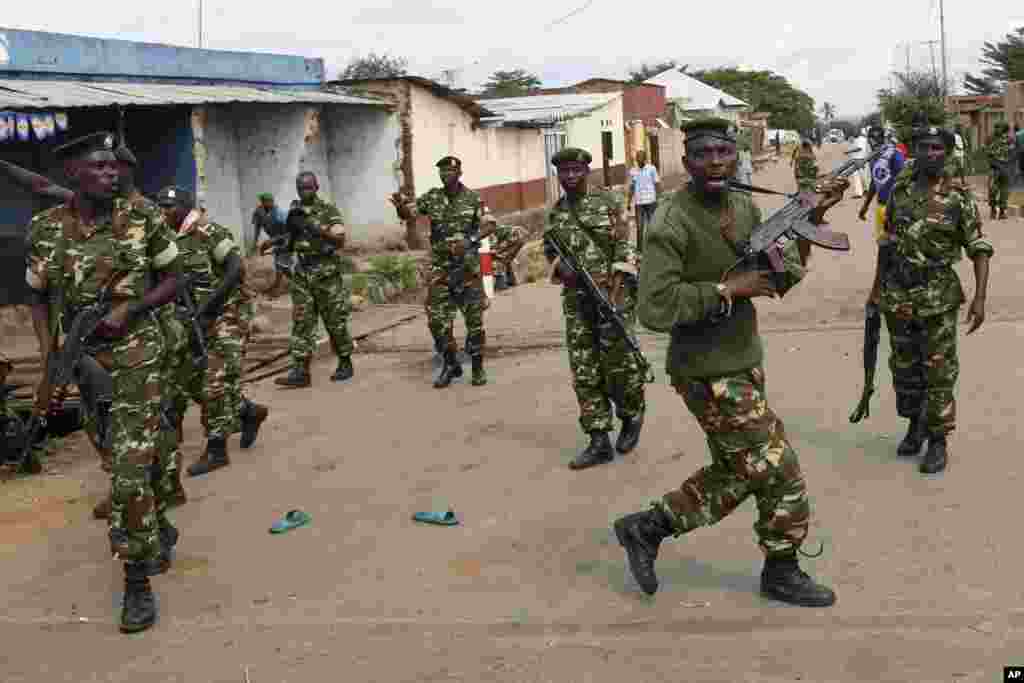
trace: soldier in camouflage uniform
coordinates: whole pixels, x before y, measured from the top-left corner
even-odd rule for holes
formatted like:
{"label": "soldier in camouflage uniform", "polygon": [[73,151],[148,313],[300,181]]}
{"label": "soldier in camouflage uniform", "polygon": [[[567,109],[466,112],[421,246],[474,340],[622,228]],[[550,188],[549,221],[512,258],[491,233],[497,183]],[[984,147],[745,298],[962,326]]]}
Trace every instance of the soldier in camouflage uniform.
{"label": "soldier in camouflage uniform", "polygon": [[461,183],[461,160],[448,155],[436,163],[443,187],[432,189],[413,202],[397,192],[391,198],[400,219],[409,220],[418,214],[430,218],[431,267],[427,307],[429,327],[437,352],[444,355],[444,366],[434,385],[437,389],[448,387],[453,379],[462,375],[453,328],[456,311],[462,311],[467,331],[465,350],[472,360],[472,385],[477,386],[486,384],[487,378],[483,362],[486,335],[483,324],[485,301],[477,242],[497,231],[496,221],[478,194]]}
{"label": "soldier in camouflage uniform", "polygon": [[[112,374],[114,403],[111,407],[113,509],[110,518],[110,542],[113,555],[125,561],[125,589],[120,628],[125,632],[144,630],[156,622],[156,606],[149,580],[149,562],[157,560],[173,527],[165,513],[172,491],[150,476],[158,454],[160,366],[165,342],[152,311],[172,300],[176,292],[179,260],[174,237],[159,214],[143,203],[117,196],[119,170],[110,133],[100,133],[70,142],[56,151],[77,191],[73,203],[57,207],[34,217],[33,224],[53,223],[62,231],[45,269],[28,269],[26,279],[35,296],[35,315],[47,316],[48,292],[59,296],[70,319],[86,306],[96,303],[100,296],[109,292],[114,307],[98,326],[89,348],[91,355]],[[161,283],[147,290],[146,282],[149,271],[161,272]]]}
{"label": "soldier in camouflage uniform", "polygon": [[[615,449],[624,454],[633,450],[638,443],[645,411],[644,374],[624,340],[599,321],[594,304],[579,287],[574,274],[562,262],[556,262],[551,281],[562,284],[562,300],[567,346],[574,387],[580,410],[580,425],[590,438],[590,443],[569,465],[571,469],[582,469],[613,461],[614,455],[608,433],[613,427],[611,407],[613,402],[622,425]],[[578,148],[565,148],[552,157],[551,163],[556,166],[564,194],[548,213],[545,235],[545,256],[554,263],[556,256],[548,235],[556,234],[619,310],[629,326],[635,318],[637,255],[630,241],[624,205],[620,197],[605,190],[588,191],[587,184],[591,154]]]}
{"label": "soldier in camouflage uniform", "polygon": [[976,289],[969,311],[970,334],[984,322],[989,260],[995,251],[984,237],[974,197],[969,188],[956,182],[946,169],[946,156],[954,144],[950,132],[933,127],[917,128],[914,135],[915,157],[898,177],[888,204],[885,238],[881,244],[872,299],[879,299],[890,333],[891,352],[890,361],[899,415],[910,420],[908,431],[897,451],[901,456],[917,455],[927,437],[928,449],[919,469],[928,474],[943,471],[947,460],[947,435],[955,429],[955,384],[960,370],[957,355],[957,311],[965,299],[962,286],[953,266],[966,253],[974,262]]}
{"label": "soldier in camouflage uniform", "polygon": [[175,320],[173,351],[170,356],[164,404],[169,413],[167,421],[179,426],[187,409],[189,396],[202,407],[207,447],[200,459],[187,469],[190,476],[199,476],[230,464],[226,439],[242,426],[242,447],[248,447],[269,411],[267,407],[245,400],[241,387],[242,359],[251,317],[249,293],[243,286],[244,269],[240,252],[231,232],[220,224],[208,221],[195,207],[191,193],[184,188],[168,187],[160,191],[157,198],[166,222],[175,231],[184,274],[192,279],[191,290],[196,304],[199,324],[205,335],[208,355],[205,368],[195,367],[188,342],[188,331]]}
{"label": "soldier in camouflage uniform", "polygon": [[286,377],[275,379],[276,384],[288,387],[309,387],[311,383],[310,365],[316,346],[317,319],[323,319],[333,349],[338,358],[338,367],[331,377],[331,381],[346,381],[354,376],[351,356],[354,346],[347,326],[351,307],[350,294],[343,278],[339,251],[345,244],[345,228],[343,216],[338,208],[318,196],[319,185],[316,175],[309,171],[298,174],[295,187],[300,198],[291,203],[288,219],[289,227],[295,236],[291,244],[297,263],[289,285],[293,308],[293,319],[290,350],[294,366]]}
{"label": "soldier in camouflage uniform", "polygon": [[[706,434],[713,461],[653,504],[649,510],[625,516],[614,523],[615,534],[626,551],[631,572],[645,593],[652,594],[659,588],[654,565],[661,540],[717,523],[752,495],[756,500],[759,518],[754,528],[765,559],[760,588],[764,596],[802,606],[830,606],[836,601],[834,591],[814,581],[799,568],[797,552],[807,536],[810,512],[805,480],[795,452],[788,441],[782,421],[766,403],[762,344],[757,332],[755,297],[775,297],[801,280],[811,244],[803,240],[789,243],[784,289],[777,290],[768,271],[729,271],[736,260],[735,243],[747,239],[763,215],[747,193],[726,191],[738,159],[732,125],[724,119],[698,119],[686,125],[685,164],[693,181],[659,208],[646,241],[640,283],[639,318],[647,328],[672,334],[665,368],[675,388]],[[839,201],[848,183],[842,183],[822,200],[811,220],[821,223],[825,209]]]}
{"label": "soldier in camouflage uniform", "polygon": [[1009,190],[1010,170],[1010,144],[1008,134],[1009,129],[1006,122],[1000,121],[995,124],[992,136],[985,148],[985,152],[988,157],[991,171],[988,187],[988,198],[991,219],[1006,219],[1006,214]]}
{"label": "soldier in camouflage uniform", "polygon": [[795,179],[797,183],[798,191],[814,191],[819,171],[815,155],[812,146],[811,141],[805,138],[796,152],[793,162]]}
{"label": "soldier in camouflage uniform", "polygon": [[515,265],[519,253],[527,241],[528,235],[524,228],[517,226],[510,227],[498,225],[495,234],[495,244],[493,248],[493,270],[496,292],[517,286],[518,282]]}

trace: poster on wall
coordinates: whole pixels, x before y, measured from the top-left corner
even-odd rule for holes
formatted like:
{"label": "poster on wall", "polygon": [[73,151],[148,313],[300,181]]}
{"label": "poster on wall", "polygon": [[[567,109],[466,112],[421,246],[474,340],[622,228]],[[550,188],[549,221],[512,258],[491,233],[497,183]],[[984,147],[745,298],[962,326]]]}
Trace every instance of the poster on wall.
{"label": "poster on wall", "polygon": [[45,141],[59,136],[68,131],[70,127],[69,118],[67,112],[41,112],[25,113],[0,111],[0,143],[14,141],[28,142],[33,140],[38,141]]}

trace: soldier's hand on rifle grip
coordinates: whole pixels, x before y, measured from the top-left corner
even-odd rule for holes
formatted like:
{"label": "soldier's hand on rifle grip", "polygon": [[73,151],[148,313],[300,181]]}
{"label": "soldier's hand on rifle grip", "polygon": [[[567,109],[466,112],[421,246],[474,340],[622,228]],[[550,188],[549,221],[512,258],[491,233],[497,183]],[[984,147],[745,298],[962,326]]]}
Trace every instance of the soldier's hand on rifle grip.
{"label": "soldier's hand on rifle grip", "polygon": [[760,270],[742,272],[731,275],[724,283],[728,289],[730,296],[734,299],[739,298],[776,297],[776,290],[771,271]]}
{"label": "soldier's hand on rifle grip", "polygon": [[453,238],[449,240],[449,249],[451,254],[456,258],[462,258],[466,252],[465,240],[458,238]]}
{"label": "soldier's hand on rifle grip", "polygon": [[102,338],[111,339],[121,338],[127,334],[129,321],[131,316],[130,308],[128,304],[123,304],[116,307],[105,317],[101,320],[96,329],[96,334]]}
{"label": "soldier's hand on rifle grip", "polygon": [[567,287],[575,287],[576,283],[576,273],[559,259],[555,262],[551,278],[552,283],[557,284],[561,284]]}

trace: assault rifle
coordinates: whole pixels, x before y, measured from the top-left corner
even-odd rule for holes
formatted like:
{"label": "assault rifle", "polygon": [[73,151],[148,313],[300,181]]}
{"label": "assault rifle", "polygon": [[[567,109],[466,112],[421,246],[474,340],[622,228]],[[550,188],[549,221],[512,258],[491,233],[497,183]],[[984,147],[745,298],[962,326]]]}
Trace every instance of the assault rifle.
{"label": "assault rifle", "polygon": [[[789,201],[754,228],[749,239],[735,246],[740,259],[723,274],[723,278],[736,269],[767,269],[771,271],[777,288],[782,291],[784,284],[782,277],[785,272],[782,250],[790,240],[799,237],[826,249],[848,251],[850,247],[848,236],[844,233],[830,231],[814,223],[811,219],[819,219],[814,192],[783,193],[729,181],[730,189],[787,196]],[[861,168],[877,159],[881,153],[881,149],[865,159],[848,159],[820,180],[825,185],[850,176]]]}
{"label": "assault rifle", "polygon": [[576,282],[582,285],[583,292],[595,306],[598,317],[613,328],[616,334],[624,340],[643,373],[647,383],[654,382],[654,377],[649,364],[642,352],[636,338],[628,328],[622,316],[605,296],[590,274],[579,262],[556,231],[551,230],[547,235],[547,239],[561,263],[576,275]]}
{"label": "assault rifle", "polygon": [[49,352],[45,366],[45,380],[36,399],[34,413],[30,421],[27,437],[23,445],[19,460],[21,471],[33,473],[41,472],[41,465],[33,452],[33,446],[45,436],[47,429],[47,416],[55,394],[62,399],[67,386],[74,380],[76,371],[82,359],[86,346],[99,324],[111,312],[112,304],[109,288],[103,291],[96,302],[81,309],[75,316],[66,334],[63,346],[58,350]]}
{"label": "assault rifle", "polygon": [[189,342],[194,366],[198,368],[206,368],[208,353],[205,335],[198,319],[198,308],[196,304],[192,289],[194,283],[200,276],[194,273],[185,277],[178,288],[177,299],[180,306],[184,309],[185,315],[180,318],[182,322],[189,325]]}
{"label": "assault rifle", "polygon": [[850,423],[856,423],[870,416],[870,400],[875,390],[874,382],[880,341],[881,315],[877,304],[869,303],[866,307],[863,359],[865,378],[861,397],[857,406],[849,418]]}

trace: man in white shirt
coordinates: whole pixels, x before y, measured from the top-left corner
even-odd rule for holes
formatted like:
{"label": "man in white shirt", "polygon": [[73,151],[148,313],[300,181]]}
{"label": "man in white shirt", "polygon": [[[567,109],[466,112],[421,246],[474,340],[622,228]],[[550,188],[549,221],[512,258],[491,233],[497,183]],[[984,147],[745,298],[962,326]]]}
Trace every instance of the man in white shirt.
{"label": "man in white shirt", "polygon": [[628,203],[636,206],[637,250],[642,252],[643,246],[643,232],[646,225],[650,223],[657,205],[657,198],[660,191],[660,178],[655,166],[647,162],[645,151],[641,150],[636,153],[636,166],[630,170],[630,185]]}
{"label": "man in white shirt", "polygon": [[[857,198],[861,198],[871,183],[870,168],[865,164],[853,177],[853,196]],[[870,150],[869,143],[866,133],[866,129],[862,128],[858,136],[853,140],[851,149],[857,149],[857,151],[851,153],[851,158],[857,160],[866,159],[869,155]]]}

